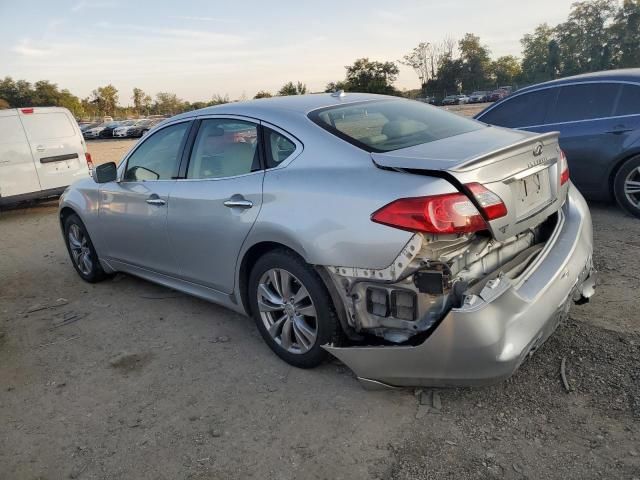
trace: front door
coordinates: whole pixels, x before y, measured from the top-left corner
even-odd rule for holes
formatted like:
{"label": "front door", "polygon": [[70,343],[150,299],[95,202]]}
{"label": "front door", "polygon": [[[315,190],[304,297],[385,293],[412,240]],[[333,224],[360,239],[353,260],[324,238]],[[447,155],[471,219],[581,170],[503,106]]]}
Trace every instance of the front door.
{"label": "front door", "polygon": [[120,181],[102,184],[99,218],[99,227],[107,245],[107,258],[168,275],[178,274],[178,269],[173,249],[169,245],[167,233],[167,213],[172,200],[171,196],[176,180],[180,159],[191,123],[189,120],[167,126],[144,140],[127,159]]}
{"label": "front door", "polygon": [[264,173],[261,167],[257,125],[250,121],[228,118],[210,118],[202,120],[192,150],[186,171],[186,178],[177,181],[172,191],[168,212],[169,240],[180,266],[180,277],[185,280],[203,285],[225,293],[233,291],[236,262],[242,245],[256,219],[262,203],[262,188]]}

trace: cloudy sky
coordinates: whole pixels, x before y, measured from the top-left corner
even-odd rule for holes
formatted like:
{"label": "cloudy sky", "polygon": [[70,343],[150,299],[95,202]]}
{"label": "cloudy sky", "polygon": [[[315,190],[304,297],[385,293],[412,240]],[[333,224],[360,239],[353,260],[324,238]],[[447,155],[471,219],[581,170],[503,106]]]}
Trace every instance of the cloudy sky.
{"label": "cloudy sky", "polygon": [[[544,21],[554,25],[567,17],[572,0],[510,0],[388,1],[366,0],[309,2],[284,0],[278,1],[181,0],[168,2],[140,0],[35,1],[0,0],[0,77],[7,75],[32,81],[48,79],[80,96],[86,96],[97,86],[112,83],[120,90],[121,103],[127,104],[132,87],[139,87],[151,94],[168,90],[189,101],[210,99],[214,94],[251,97],[260,89],[275,91],[286,81],[303,81],[314,91],[321,90],[327,82],[343,79],[345,65],[364,55],[376,60],[397,60],[421,41],[437,41],[447,36],[457,38],[468,32],[476,33],[495,55],[520,54],[520,37]],[[403,66],[397,85],[401,88],[416,88],[419,82],[412,70]]]}

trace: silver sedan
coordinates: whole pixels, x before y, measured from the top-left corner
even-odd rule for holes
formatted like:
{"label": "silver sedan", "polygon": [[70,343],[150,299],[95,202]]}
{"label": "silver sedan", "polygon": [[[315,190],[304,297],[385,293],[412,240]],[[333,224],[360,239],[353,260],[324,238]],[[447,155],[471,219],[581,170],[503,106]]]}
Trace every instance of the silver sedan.
{"label": "silver sedan", "polygon": [[285,97],[216,106],[172,117],[149,132],[120,162],[100,165],[90,178],[75,183],[61,197],[59,215],[64,238],[76,271],[87,282],[97,282],[121,271],[200,297],[253,317],[268,346],[287,363],[304,368],[317,366],[331,353],[349,366],[366,386],[484,384],[507,378],[554,330],[573,302],[585,302],[593,293],[591,217],[584,199],[570,182],[567,164],[555,133],[541,135],[489,126],[418,102],[390,97],[340,93]]}

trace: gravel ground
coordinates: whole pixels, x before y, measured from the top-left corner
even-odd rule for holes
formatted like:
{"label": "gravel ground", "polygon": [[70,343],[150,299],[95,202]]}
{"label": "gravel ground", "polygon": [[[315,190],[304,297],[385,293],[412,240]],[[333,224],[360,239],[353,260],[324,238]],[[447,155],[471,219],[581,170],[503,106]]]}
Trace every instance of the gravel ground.
{"label": "gravel ground", "polygon": [[[640,222],[607,205],[592,205],[596,243],[594,261],[600,273],[597,295],[589,305],[573,307],[568,320],[510,380],[489,388],[366,392],[343,365],[332,361],[310,372],[291,368],[273,356],[250,320],[219,307],[122,274],[97,286],[83,283],[71,267],[59,231],[53,202],[0,213],[0,279],[0,478],[23,479],[178,479],[182,478],[367,479],[595,478],[640,479],[640,298],[636,292],[640,281]],[[106,161],[130,148],[131,141],[88,142],[91,153]],[[570,392],[565,392],[559,372],[564,357]]]}

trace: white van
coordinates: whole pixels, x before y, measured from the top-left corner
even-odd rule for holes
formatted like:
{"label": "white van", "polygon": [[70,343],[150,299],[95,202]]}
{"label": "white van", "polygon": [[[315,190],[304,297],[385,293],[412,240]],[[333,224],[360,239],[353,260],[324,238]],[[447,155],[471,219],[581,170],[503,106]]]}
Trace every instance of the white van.
{"label": "white van", "polygon": [[87,177],[90,173],[91,159],[76,121],[68,109],[56,107],[34,107],[26,108],[0,110],[0,206],[21,201],[58,195],[69,185],[79,178]]}

